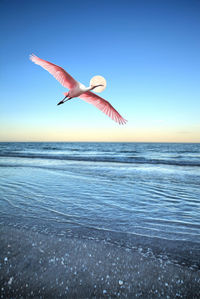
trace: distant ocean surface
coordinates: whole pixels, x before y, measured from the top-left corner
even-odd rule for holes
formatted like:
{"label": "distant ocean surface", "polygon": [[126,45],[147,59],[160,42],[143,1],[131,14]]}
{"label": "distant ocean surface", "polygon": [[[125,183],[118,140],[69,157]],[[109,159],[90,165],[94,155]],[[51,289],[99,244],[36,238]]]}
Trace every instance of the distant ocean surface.
{"label": "distant ocean surface", "polygon": [[[9,225],[13,227],[21,227],[49,234],[56,234],[62,236],[80,236],[86,238],[94,238],[117,243],[120,246],[132,246],[136,243],[140,247],[157,248],[159,252],[168,246],[173,250],[181,247],[188,248],[188,252],[195,248],[198,258],[200,243],[200,144],[136,143],[0,143],[0,225]],[[187,253],[184,258],[187,263]]]}

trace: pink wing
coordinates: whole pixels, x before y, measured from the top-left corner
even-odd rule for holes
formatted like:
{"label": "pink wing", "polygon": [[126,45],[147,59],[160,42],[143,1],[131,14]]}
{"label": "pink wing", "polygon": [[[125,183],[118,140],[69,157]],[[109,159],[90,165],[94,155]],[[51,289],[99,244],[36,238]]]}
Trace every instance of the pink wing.
{"label": "pink wing", "polygon": [[120,124],[124,124],[127,122],[114,108],[110,103],[97,95],[90,91],[89,91],[80,95],[79,97],[85,101],[95,106],[115,121]]}
{"label": "pink wing", "polygon": [[62,68],[54,64],[39,58],[33,54],[31,55],[30,56],[30,60],[39,65],[49,72],[51,74],[65,87],[70,89],[74,87],[79,83],[72,77]]}

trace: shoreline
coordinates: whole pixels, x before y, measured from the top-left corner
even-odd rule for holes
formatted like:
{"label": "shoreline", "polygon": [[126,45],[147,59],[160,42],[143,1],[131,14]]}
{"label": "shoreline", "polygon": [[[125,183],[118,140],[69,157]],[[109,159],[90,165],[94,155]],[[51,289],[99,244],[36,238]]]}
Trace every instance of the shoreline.
{"label": "shoreline", "polygon": [[200,271],[192,269],[186,266],[176,265],[160,258],[145,256],[135,250],[122,247],[100,240],[94,240],[71,237],[66,238],[53,235],[47,235],[23,229],[18,229],[5,226],[0,226],[0,249],[1,255],[0,266],[1,298],[55,298],[59,297],[76,298],[186,298],[199,298],[200,290]]}

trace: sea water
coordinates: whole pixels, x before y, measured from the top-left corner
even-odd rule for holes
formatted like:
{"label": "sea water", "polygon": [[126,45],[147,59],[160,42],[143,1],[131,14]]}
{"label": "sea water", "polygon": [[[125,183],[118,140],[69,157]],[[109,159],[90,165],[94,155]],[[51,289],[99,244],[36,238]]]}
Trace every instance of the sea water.
{"label": "sea water", "polygon": [[43,233],[83,238],[102,239],[118,245],[152,252],[158,255],[165,255],[179,262],[200,268],[200,144],[152,143],[48,143],[0,143],[0,224],[29,229]]}

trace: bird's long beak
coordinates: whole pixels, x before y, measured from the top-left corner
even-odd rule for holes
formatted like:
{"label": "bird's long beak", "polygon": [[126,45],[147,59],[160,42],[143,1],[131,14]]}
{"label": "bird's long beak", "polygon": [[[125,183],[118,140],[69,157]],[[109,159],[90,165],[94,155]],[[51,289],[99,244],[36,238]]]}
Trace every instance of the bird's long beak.
{"label": "bird's long beak", "polygon": [[102,84],[98,84],[100,85],[96,85],[91,88],[92,90],[96,88],[96,87],[103,86]]}

